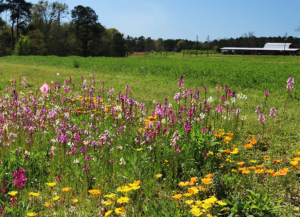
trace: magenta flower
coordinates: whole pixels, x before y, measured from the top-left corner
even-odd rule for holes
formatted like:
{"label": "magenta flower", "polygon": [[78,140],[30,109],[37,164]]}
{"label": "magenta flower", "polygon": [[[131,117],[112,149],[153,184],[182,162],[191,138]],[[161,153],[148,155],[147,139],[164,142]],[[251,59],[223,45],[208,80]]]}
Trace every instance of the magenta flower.
{"label": "magenta flower", "polygon": [[19,169],[15,171],[13,175],[14,179],[15,177],[14,184],[15,185],[20,188],[24,188],[24,182],[28,180],[27,179],[25,175],[26,171],[23,169]]}
{"label": "magenta flower", "polygon": [[286,89],[289,89],[291,92],[294,87],[294,82],[295,84],[294,79],[293,77],[290,77],[287,82],[287,86]]}
{"label": "magenta flower", "polygon": [[110,159],[109,162],[113,164],[114,163],[114,159]]}
{"label": "magenta flower", "polygon": [[267,91],[264,91],[264,92],[267,98],[269,95],[269,91],[265,90]]}
{"label": "magenta flower", "polygon": [[203,127],[201,132],[203,133],[207,132],[207,128],[205,127]]}

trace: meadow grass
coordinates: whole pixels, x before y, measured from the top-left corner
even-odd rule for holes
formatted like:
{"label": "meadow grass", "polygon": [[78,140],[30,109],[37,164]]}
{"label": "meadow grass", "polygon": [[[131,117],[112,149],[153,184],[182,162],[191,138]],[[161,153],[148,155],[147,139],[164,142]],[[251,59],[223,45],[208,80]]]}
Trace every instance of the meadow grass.
{"label": "meadow grass", "polygon": [[[11,196],[3,194],[1,200],[8,213],[23,216],[30,211],[43,216],[57,216],[74,215],[85,216],[118,215],[123,213],[125,208],[127,216],[206,216],[217,214],[226,216],[233,212],[234,207],[230,207],[231,195],[236,196],[240,193],[245,200],[248,189],[262,195],[266,193],[274,199],[284,198],[284,208],[276,212],[283,216],[297,215],[295,207],[299,207],[298,195],[299,191],[298,170],[290,165],[298,163],[297,155],[300,143],[299,81],[300,77],[299,57],[261,56],[228,56],[215,55],[208,57],[204,56],[184,58],[178,56],[158,57],[105,58],[57,57],[52,56],[42,57],[33,56],[25,57],[0,57],[0,80],[2,116],[2,141],[3,147],[0,154],[2,165],[1,179],[7,183],[7,187],[1,186],[8,191],[19,190],[18,207],[8,203]],[[199,99],[182,98],[180,105],[174,98],[175,93],[182,92],[178,90],[178,79],[182,75],[184,79],[184,89],[197,91],[199,86]],[[16,186],[12,175],[18,168],[26,170],[27,181],[24,189]],[[192,195],[191,199],[207,205],[202,211],[196,206],[192,209],[185,200],[180,199],[188,190]],[[130,198],[129,204],[112,199],[113,209],[103,203],[109,193],[115,193],[117,198]],[[225,85],[237,94],[247,95],[247,99],[236,99],[235,103],[224,91]],[[248,175],[233,171],[240,169],[237,162],[245,162],[245,166],[257,168]],[[53,92],[48,96],[41,95],[39,88],[46,81],[52,88]],[[295,88],[291,91],[286,90],[287,80],[290,76],[295,79]],[[268,117],[266,122],[259,124],[257,110]],[[19,107],[15,105],[15,93],[11,91],[15,89],[21,100]],[[207,185],[200,181],[206,174],[212,174],[212,179],[208,178]],[[41,196],[36,198],[27,196],[30,191],[39,192]],[[276,118],[268,116],[271,108],[276,109]],[[190,188],[181,188],[177,184],[187,181]],[[214,111],[220,105],[225,106],[222,114]],[[53,84],[64,84],[64,88],[54,90]],[[229,102],[228,108],[221,101],[222,94]],[[279,175],[268,175],[267,169],[277,171]],[[122,99],[123,95],[136,101],[132,105],[130,101]],[[45,186],[45,182],[58,183],[52,187]],[[117,190],[122,185],[131,188],[125,195],[126,188]],[[114,88],[114,96],[107,95],[110,88]],[[70,194],[61,187],[73,187]],[[176,115],[176,122],[170,122],[172,113]],[[259,208],[259,212],[268,216],[270,213]],[[219,199],[219,204],[208,196],[214,196]],[[96,191],[87,192],[92,189],[101,191],[100,197]],[[161,113],[166,108],[171,114]],[[266,97],[264,90],[269,91],[270,95]],[[74,142],[75,150],[69,153]],[[232,113],[242,109],[237,116]],[[287,167],[291,172],[281,171]],[[215,88],[221,84],[220,92]],[[80,202],[69,202],[77,198]],[[42,205],[52,201],[50,206]],[[169,102],[164,106],[165,97]],[[171,102],[173,111],[168,109]],[[264,171],[258,170],[262,164]],[[228,199],[226,206],[221,204]],[[197,181],[197,190],[193,187]],[[254,136],[252,141],[249,135]],[[143,109],[142,102],[146,104]],[[64,140],[65,136],[70,140]]]}

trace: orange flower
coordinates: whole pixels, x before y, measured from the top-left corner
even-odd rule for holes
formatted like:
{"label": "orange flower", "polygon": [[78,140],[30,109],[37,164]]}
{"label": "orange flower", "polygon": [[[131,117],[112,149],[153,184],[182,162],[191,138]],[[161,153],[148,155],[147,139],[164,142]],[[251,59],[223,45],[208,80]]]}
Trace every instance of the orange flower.
{"label": "orange flower", "polygon": [[221,138],[222,137],[222,133],[215,133],[215,135],[217,138]]}
{"label": "orange flower", "polygon": [[273,160],[273,164],[279,163],[283,160]]}
{"label": "orange flower", "polygon": [[239,171],[243,171],[248,169],[245,167],[241,167],[243,168],[238,168]]}
{"label": "orange flower", "polygon": [[182,194],[177,194],[173,196],[172,197],[177,200],[181,198],[182,196]]}
{"label": "orange flower", "polygon": [[190,180],[189,185],[193,185],[191,186],[195,185],[195,182],[191,181]]}
{"label": "orange flower", "polygon": [[163,162],[167,163],[170,161],[166,160]]}
{"label": "orange flower", "polygon": [[63,191],[67,192],[71,190],[73,188],[69,187],[65,187],[67,188],[62,188]]}
{"label": "orange flower", "polygon": [[227,149],[222,152],[230,153],[231,152],[230,149]]}
{"label": "orange flower", "polygon": [[250,144],[246,144],[246,145],[243,146],[246,147],[248,149],[250,149],[254,147]]}
{"label": "orange flower", "polygon": [[236,146],[232,144],[232,146],[231,144],[232,148],[235,148]]}
{"label": "orange flower", "polygon": [[294,169],[300,169],[300,166],[297,165],[292,167],[296,168]]}
{"label": "orange flower", "polygon": [[232,135],[233,137],[233,133],[227,133],[227,135],[231,137]]}
{"label": "orange flower", "polygon": [[264,165],[257,165],[256,167],[261,169],[264,168]]}
{"label": "orange flower", "polygon": [[136,180],[135,182],[134,180],[134,184],[138,184],[138,185],[142,182],[140,180]]}
{"label": "orange flower", "polygon": [[300,156],[300,151],[299,151],[295,153],[298,154],[296,155]]}
{"label": "orange flower", "polygon": [[271,159],[269,158],[264,158],[265,161],[269,161]]}
{"label": "orange flower", "polygon": [[48,207],[52,204],[50,203],[44,203],[43,206]]}
{"label": "orange flower", "polygon": [[206,177],[204,178],[208,178],[211,179],[213,176],[213,174],[208,174],[204,176]]}
{"label": "orange flower", "polygon": [[242,174],[249,174],[251,172],[248,170],[244,170],[243,169]]}
{"label": "orange flower", "polygon": [[244,166],[245,164],[245,162],[238,162],[237,165],[240,166]]}
{"label": "orange flower", "polygon": [[190,181],[192,182],[196,182],[197,181],[197,177],[192,177]]}
{"label": "orange flower", "polygon": [[260,174],[264,172],[264,170],[263,169],[259,169],[255,171],[256,174]]}
{"label": "orange flower", "polygon": [[250,143],[254,145],[257,144],[257,140],[253,139],[248,141],[250,142]]}
{"label": "orange flower", "polygon": [[253,135],[249,135],[249,137],[253,138],[255,136]]}
{"label": "orange flower", "polygon": [[273,171],[272,176],[279,176],[281,174],[278,172],[274,172]]}
{"label": "orange flower", "polygon": [[205,178],[200,180],[202,181],[202,183],[206,185],[208,185],[212,183],[211,179]]}
{"label": "orange flower", "polygon": [[97,195],[101,194],[101,191],[97,189],[92,189],[88,191],[90,194]]}
{"label": "orange flower", "polygon": [[274,170],[270,169],[269,169],[265,171],[269,174],[275,173],[274,172]]}
{"label": "orange flower", "polygon": [[250,165],[249,169],[253,170],[257,168],[255,166],[251,166]]}

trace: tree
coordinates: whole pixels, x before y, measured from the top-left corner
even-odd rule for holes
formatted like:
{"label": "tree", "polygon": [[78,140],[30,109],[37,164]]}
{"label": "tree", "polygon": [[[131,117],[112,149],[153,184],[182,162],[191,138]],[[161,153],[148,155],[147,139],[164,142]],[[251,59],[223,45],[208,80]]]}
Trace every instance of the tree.
{"label": "tree", "polygon": [[126,54],[125,40],[123,36],[123,34],[119,33],[115,33],[117,34],[114,34],[112,42],[112,50],[113,56],[118,57],[124,57]]}
{"label": "tree", "polygon": [[19,29],[25,30],[26,26],[30,19],[31,13],[32,4],[27,2],[24,0],[6,0],[6,4],[1,4],[2,6],[2,10],[9,10],[10,12],[11,26],[11,48],[13,48],[14,44],[14,28],[16,24],[17,36],[17,40],[19,36]]}
{"label": "tree", "polygon": [[16,53],[17,55],[21,55],[24,56],[29,55],[30,49],[30,44],[29,37],[27,36],[21,36],[19,39],[17,44],[16,45]]}
{"label": "tree", "polygon": [[72,21],[75,25],[76,31],[75,29],[77,41],[80,40],[82,44],[82,52],[83,56],[87,56],[88,52],[88,44],[90,37],[91,39],[91,34],[96,33],[96,34],[98,33],[94,31],[98,28],[94,28],[97,24],[98,17],[93,9],[89,7],[85,7],[81,5],[79,5],[74,8],[71,12],[72,16]]}
{"label": "tree", "polygon": [[35,27],[35,29],[39,29],[43,34],[45,38],[45,42],[47,42],[49,37],[50,31],[53,23],[56,21],[56,25],[59,33],[60,29],[60,20],[68,14],[68,6],[64,3],[54,2],[50,3],[47,1],[39,1],[38,3],[33,6],[33,24]]}

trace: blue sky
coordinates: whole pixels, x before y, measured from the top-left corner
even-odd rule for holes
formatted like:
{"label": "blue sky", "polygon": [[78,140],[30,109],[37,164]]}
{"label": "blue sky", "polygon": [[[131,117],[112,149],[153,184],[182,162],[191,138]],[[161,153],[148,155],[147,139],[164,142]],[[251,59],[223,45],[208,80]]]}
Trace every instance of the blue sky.
{"label": "blue sky", "polygon": [[[107,28],[115,28],[125,35],[129,35],[135,37],[143,36],[155,39],[161,38],[166,39],[184,39],[195,40],[197,34],[200,41],[205,41],[208,34],[211,39],[232,38],[241,37],[244,33],[253,32],[256,37],[267,36],[284,36],[286,32],[289,36],[300,37],[300,32],[294,31],[300,24],[300,0],[189,0],[185,1],[175,0],[105,0],[58,0],[67,3],[70,10],[79,5],[88,6],[95,10],[99,18],[99,22]],[[39,0],[31,0],[32,3],[37,3]]]}

